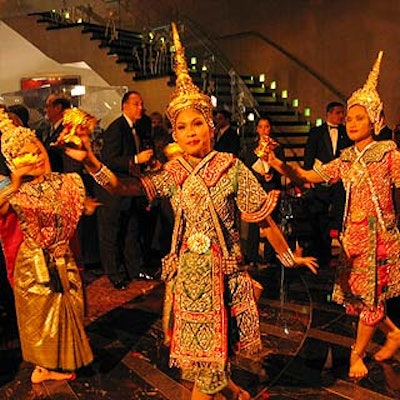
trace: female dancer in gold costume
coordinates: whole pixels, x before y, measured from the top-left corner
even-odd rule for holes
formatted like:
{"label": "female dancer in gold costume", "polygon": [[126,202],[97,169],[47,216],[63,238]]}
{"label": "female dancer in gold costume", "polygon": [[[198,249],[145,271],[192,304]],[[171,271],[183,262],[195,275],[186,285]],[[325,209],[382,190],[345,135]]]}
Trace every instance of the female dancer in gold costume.
{"label": "female dancer in gold costume", "polygon": [[400,330],[385,313],[385,300],[400,295],[400,236],[397,228],[392,193],[393,187],[400,188],[400,153],[392,141],[374,141],[373,134],[378,134],[381,128],[382,103],[376,89],[382,55],[381,51],[364,87],[352,93],[347,103],[346,129],[350,139],[355,141],[355,145],[344,150],[338,159],[323,165],[315,165],[314,170],[306,171],[301,168],[292,168],[269,154],[269,161],[278,171],[295,179],[314,183],[343,181],[346,192],[346,203],[343,222],[344,229],[341,235],[343,251],[340,258],[333,295],[333,300],[345,306],[347,312],[359,316],[356,340],[351,352],[349,376],[356,379],[364,378],[369,372],[363,360],[367,346],[378,326],[387,336],[386,344],[374,355],[377,362],[391,358],[400,346]]}
{"label": "female dancer in gold costume", "polygon": [[183,151],[183,155],[166,163],[162,170],[146,176],[119,181],[115,175],[94,156],[87,137],[82,138],[86,151],[66,150],[71,157],[83,159],[84,165],[98,183],[110,191],[122,195],[141,195],[144,191],[150,200],[156,197],[166,197],[170,199],[175,215],[175,223],[170,254],[163,261],[163,277],[167,287],[164,305],[164,323],[166,340],[170,345],[170,365],[180,367],[184,372],[190,372],[195,382],[192,393],[192,399],[211,399],[220,391],[229,399],[249,400],[250,395],[231,381],[229,371],[229,358],[233,351],[254,352],[261,347],[258,312],[254,297],[253,284],[248,274],[239,270],[243,260],[239,242],[238,215],[250,222],[259,222],[264,226],[265,232],[278,254],[283,264],[288,267],[304,264],[316,273],[317,265],[315,259],[308,257],[297,257],[292,253],[278,228],[270,217],[278,199],[279,191],[266,193],[246,166],[231,154],[212,151],[213,124],[211,100],[194,85],[189,75],[184,54],[175,24],[172,25],[175,47],[176,90],[166,111],[174,130],[173,137]]}
{"label": "female dancer in gold costume", "polygon": [[[93,356],[83,326],[83,296],[80,275],[70,251],[68,243],[85,208],[85,191],[80,177],[76,174],[65,174],[51,173],[48,157],[43,146],[30,129],[15,126],[5,111],[0,110],[1,148],[11,173],[11,179],[3,177],[0,193],[0,224],[7,223],[8,218],[13,212],[17,217],[21,233],[17,247],[9,236],[9,230],[2,229],[2,241],[9,269],[14,267],[14,292],[18,325],[23,359],[36,365],[30,379],[34,384],[47,380],[72,380],[75,375],[73,371],[92,362]],[[96,204],[88,201],[88,211],[93,212]]]}

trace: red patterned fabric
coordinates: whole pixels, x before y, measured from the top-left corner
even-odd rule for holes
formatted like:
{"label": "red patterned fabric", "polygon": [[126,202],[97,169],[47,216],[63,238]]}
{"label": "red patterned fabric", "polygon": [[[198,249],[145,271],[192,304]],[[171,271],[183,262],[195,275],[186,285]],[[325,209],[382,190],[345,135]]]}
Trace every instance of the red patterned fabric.
{"label": "red patterned fabric", "polygon": [[173,177],[174,183],[178,186],[182,185],[183,183],[189,175],[189,172],[183,167],[181,163],[178,159],[175,159],[165,164],[164,169],[165,170]]}
{"label": "red patterned fabric", "polygon": [[[236,157],[231,154],[227,153],[218,153],[216,152],[209,163],[207,165],[202,173],[202,177],[208,188],[215,186],[223,174],[235,163]],[[185,167],[179,157],[167,163],[164,168],[167,171],[173,176],[174,181],[177,186],[181,186],[185,181],[189,175],[189,171]]]}
{"label": "red patterned fabric", "polygon": [[15,262],[18,251],[19,248],[23,239],[23,235],[15,211],[10,207],[6,215],[0,217],[0,236],[7,272],[8,279],[12,287],[14,283],[13,276],[15,266]]}
{"label": "red patterned fabric", "polygon": [[344,305],[349,312],[365,310],[362,317],[372,325],[382,317],[383,303],[387,299],[400,295],[400,236],[396,226],[396,215],[394,207],[392,192],[394,187],[400,187],[400,153],[392,141],[373,142],[361,153],[357,151],[354,146],[344,150],[340,158],[319,167],[322,173],[328,177],[331,182],[341,179],[346,190],[346,203],[344,219],[344,230],[340,236],[344,252],[340,255],[336,280],[333,293],[333,300]]}

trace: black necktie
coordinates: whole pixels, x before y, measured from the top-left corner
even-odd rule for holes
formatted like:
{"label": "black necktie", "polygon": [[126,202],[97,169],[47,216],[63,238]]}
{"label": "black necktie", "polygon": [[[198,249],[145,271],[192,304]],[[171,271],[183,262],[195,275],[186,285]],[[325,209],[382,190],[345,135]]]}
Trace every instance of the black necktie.
{"label": "black necktie", "polygon": [[136,152],[139,153],[140,151],[140,140],[138,135],[134,126],[132,126],[132,134],[133,136],[136,149]]}

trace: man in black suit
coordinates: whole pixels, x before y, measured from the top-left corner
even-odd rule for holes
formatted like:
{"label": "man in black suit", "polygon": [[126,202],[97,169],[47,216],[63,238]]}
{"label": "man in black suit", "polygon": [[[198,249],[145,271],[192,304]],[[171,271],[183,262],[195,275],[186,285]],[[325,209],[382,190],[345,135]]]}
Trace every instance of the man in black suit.
{"label": "man in black suit", "polygon": [[232,153],[237,156],[239,156],[240,150],[240,138],[235,129],[231,128],[231,113],[226,110],[218,110],[215,115],[216,128],[214,142],[214,149],[221,152],[225,152]]}
{"label": "man in black suit", "polygon": [[[116,289],[121,290],[125,289],[129,281],[139,277],[144,261],[139,241],[138,211],[138,203],[140,199],[112,195],[96,184],[95,190],[97,198],[104,205],[97,210],[100,253],[101,263],[106,273]],[[151,119],[143,117],[143,101],[141,95],[135,91],[129,91],[122,97],[122,115],[113,121],[104,132],[101,154],[102,161],[119,177],[126,177],[139,172],[142,165],[148,162],[153,155],[153,149],[141,150],[143,140],[151,133]]]}
{"label": "man in black suit", "polygon": [[45,116],[50,125],[49,130],[42,132],[43,136],[40,138],[44,145],[48,153],[53,173],[54,172],[78,172],[82,170],[82,167],[75,161],[66,156],[61,148],[52,145],[58,138],[64,128],[63,123],[64,110],[71,108],[71,100],[62,94],[52,93],[46,98],[45,105]]}
{"label": "man in black suit", "polygon": [[[311,222],[313,230],[314,238],[312,245],[321,267],[329,265],[331,258],[331,236],[335,236],[341,229],[342,220],[345,197],[344,189],[342,183],[338,183],[328,186],[324,184],[319,184],[310,189],[307,199],[311,215]],[[345,127],[342,123],[344,116],[344,105],[338,102],[330,102],[326,108],[326,122],[320,126],[311,128],[306,144],[304,156],[304,169],[312,169],[316,160],[326,163],[338,157],[343,149],[352,145],[352,142],[347,135]]]}

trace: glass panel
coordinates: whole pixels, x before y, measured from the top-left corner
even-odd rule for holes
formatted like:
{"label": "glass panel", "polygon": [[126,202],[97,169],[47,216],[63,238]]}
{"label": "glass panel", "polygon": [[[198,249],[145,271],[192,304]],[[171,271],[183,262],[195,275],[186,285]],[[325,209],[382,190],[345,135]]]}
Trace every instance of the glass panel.
{"label": "glass panel", "polygon": [[81,108],[93,115],[99,120],[99,124],[102,129],[105,129],[109,123],[119,116],[121,112],[121,98],[128,88],[124,86],[108,86],[103,87],[79,85],[48,85],[39,88],[3,93],[1,95],[6,106],[17,104],[25,105],[29,109],[30,115],[29,125],[36,130],[45,119],[44,114],[44,109],[45,101],[49,94],[54,93],[64,93],[71,98],[73,105]]}

